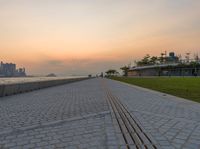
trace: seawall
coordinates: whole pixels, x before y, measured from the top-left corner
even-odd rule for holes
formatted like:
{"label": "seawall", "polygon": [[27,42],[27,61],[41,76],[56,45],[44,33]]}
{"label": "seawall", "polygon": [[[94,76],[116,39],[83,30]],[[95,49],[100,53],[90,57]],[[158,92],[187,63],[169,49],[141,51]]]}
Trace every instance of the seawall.
{"label": "seawall", "polygon": [[60,85],[66,84],[78,81],[89,79],[90,78],[84,77],[86,78],[69,78],[65,79],[51,80],[40,81],[28,82],[19,83],[9,84],[0,84],[0,97],[8,96],[21,93],[28,92],[35,90],[51,87],[55,86]]}

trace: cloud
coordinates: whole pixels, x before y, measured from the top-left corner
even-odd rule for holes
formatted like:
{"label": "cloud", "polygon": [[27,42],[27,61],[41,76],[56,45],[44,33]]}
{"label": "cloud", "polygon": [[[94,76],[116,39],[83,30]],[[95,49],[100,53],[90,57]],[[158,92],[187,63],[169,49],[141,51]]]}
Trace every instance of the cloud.
{"label": "cloud", "polygon": [[63,60],[59,60],[55,59],[45,60],[39,64],[34,64],[35,66],[35,70],[31,70],[29,73],[29,74],[38,75],[45,75],[50,73],[54,73],[59,76],[70,75],[82,75],[95,74],[103,72],[108,69],[117,69],[119,68],[127,62],[123,61],[124,60],[108,59],[103,59],[81,58],[70,58],[72,59]]}

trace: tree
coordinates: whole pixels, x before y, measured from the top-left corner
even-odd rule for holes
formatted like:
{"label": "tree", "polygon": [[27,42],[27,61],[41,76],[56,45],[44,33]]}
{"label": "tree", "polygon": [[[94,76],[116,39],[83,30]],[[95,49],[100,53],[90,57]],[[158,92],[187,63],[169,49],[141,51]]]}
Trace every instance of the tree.
{"label": "tree", "polygon": [[150,65],[151,63],[151,57],[148,53],[147,55],[142,58],[144,59],[140,59],[142,60],[136,62],[137,66],[141,66]]}
{"label": "tree", "polygon": [[150,55],[148,54],[145,56],[144,57],[141,61],[144,65],[148,65],[150,62]]}
{"label": "tree", "polygon": [[150,64],[154,65],[158,63],[158,57],[156,56],[152,56],[150,59]]}
{"label": "tree", "polygon": [[162,52],[160,57],[158,57],[158,62],[162,64],[165,63],[166,59],[166,54],[167,56],[166,50],[163,54]]}
{"label": "tree", "polygon": [[123,76],[128,76],[128,72],[129,68],[128,66],[124,66],[120,68],[123,72]]}
{"label": "tree", "polygon": [[200,59],[199,58],[198,54],[195,54],[194,57],[195,62],[199,62]]}
{"label": "tree", "polygon": [[116,70],[112,69],[110,69],[104,73],[108,74],[106,75],[109,76],[113,76],[119,74]]}

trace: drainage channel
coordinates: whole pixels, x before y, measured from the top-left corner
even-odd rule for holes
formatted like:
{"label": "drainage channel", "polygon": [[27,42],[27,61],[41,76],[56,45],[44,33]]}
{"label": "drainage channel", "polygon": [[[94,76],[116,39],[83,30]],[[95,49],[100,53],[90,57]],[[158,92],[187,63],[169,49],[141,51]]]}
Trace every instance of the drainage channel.
{"label": "drainage channel", "polygon": [[103,83],[103,87],[105,91],[109,102],[111,106],[118,125],[123,137],[127,149],[132,149],[133,145],[136,149],[157,149],[156,145],[153,143],[146,133],[145,133],[137,122],[132,115],[127,109],[120,101],[118,98],[119,97],[114,96],[107,86],[106,85],[104,81]]}

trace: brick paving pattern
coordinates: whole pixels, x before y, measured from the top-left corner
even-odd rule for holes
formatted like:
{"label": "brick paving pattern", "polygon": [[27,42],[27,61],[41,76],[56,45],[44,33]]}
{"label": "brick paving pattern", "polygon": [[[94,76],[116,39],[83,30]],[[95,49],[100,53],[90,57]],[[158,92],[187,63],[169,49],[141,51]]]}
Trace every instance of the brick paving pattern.
{"label": "brick paving pattern", "polygon": [[[112,93],[119,98],[121,102],[136,119],[145,133],[157,144],[159,148],[168,149],[200,149],[200,104],[164,94],[133,86],[126,85],[115,81],[104,79],[91,79],[55,87],[54,87],[17,95],[0,98],[0,149],[21,148],[19,149],[43,148],[52,149],[56,148],[77,149],[122,149],[126,148],[115,119],[113,115],[113,111],[108,102],[105,91],[102,86],[102,81],[105,81]],[[134,144],[129,148],[135,148]]]}
{"label": "brick paving pattern", "polygon": [[180,98],[149,90],[134,86],[126,85],[125,84],[110,80],[107,80],[109,86],[113,93],[117,95],[122,102],[137,119],[146,132],[150,134],[157,142],[161,148],[172,149],[200,149],[200,104],[195,102],[188,101]]}

